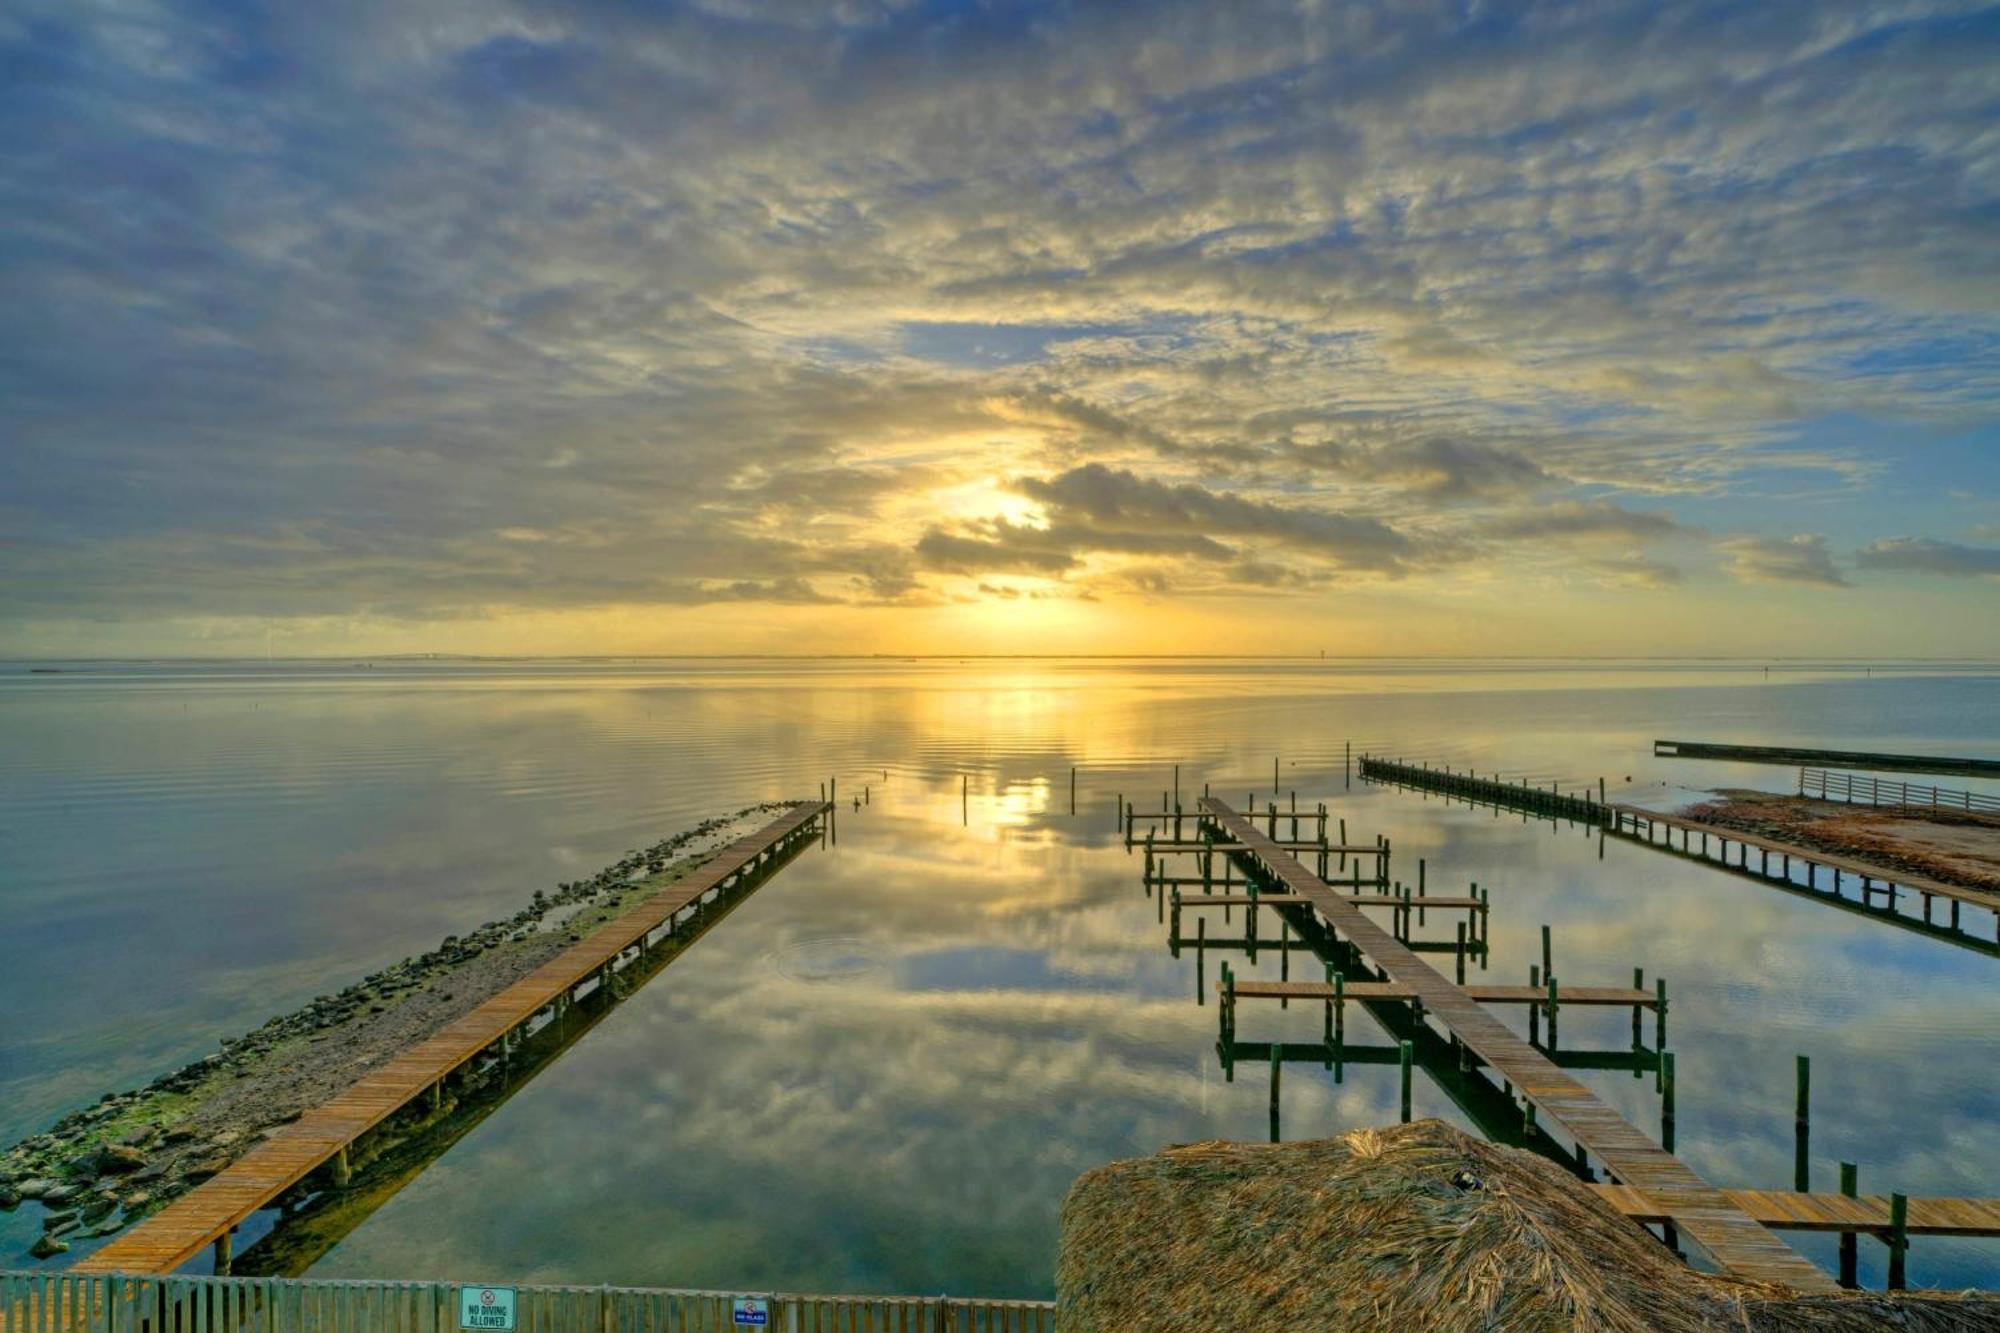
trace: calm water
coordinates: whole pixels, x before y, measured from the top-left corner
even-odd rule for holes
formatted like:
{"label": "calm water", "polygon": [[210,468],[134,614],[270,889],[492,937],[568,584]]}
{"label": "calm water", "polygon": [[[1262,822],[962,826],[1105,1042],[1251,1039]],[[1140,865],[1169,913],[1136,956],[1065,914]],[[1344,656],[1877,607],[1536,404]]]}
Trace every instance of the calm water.
{"label": "calm water", "polygon": [[[884,662],[114,666],[61,675],[0,674],[0,1135],[9,1140],[110,1089],[139,1083],[284,1010],[708,815],[764,798],[814,795],[829,774],[873,803],[840,816],[837,845],[809,851],[344,1239],[315,1274],[796,1289],[1048,1295],[1062,1191],[1080,1170],[1177,1141],[1266,1134],[1267,1081],[1259,1069],[1221,1080],[1213,1005],[1197,1008],[1192,954],[1175,961],[1112,824],[1117,792],[1154,805],[1178,761],[1185,789],[1267,793],[1275,755],[1286,791],[1331,799],[1354,837],[1392,836],[1400,876],[1425,857],[1433,892],[1474,880],[1493,889],[1491,980],[1523,980],[1548,922],[1564,980],[1624,984],[1636,965],[1670,980],[1681,1154],[1716,1183],[1789,1187],[1794,1052],[1814,1057],[1814,1182],[1831,1189],[1840,1159],[1859,1162],[1864,1190],[1999,1195],[1996,961],[1644,850],[1556,828],[1341,781],[1342,745],[1580,785],[1605,775],[1615,798],[1668,802],[1707,784],[1785,784],[1783,771],[1651,759],[1654,736],[2000,754],[2000,676],[1975,668],[1740,668],[1719,664]],[[1396,1119],[1394,1070],[1351,1068],[1346,1081],[1292,1064],[1283,1087],[1288,1138]],[[1920,1239],[1912,1249],[1913,1283],[2000,1286],[2000,1243]],[[1609,1071],[1579,1075],[1650,1133],[1659,1121],[1651,1081]],[[1317,1012],[1246,1009],[1243,1037],[1316,1038]],[[1565,1012],[1564,1045],[1622,1046],[1626,1015]],[[22,1265],[35,1213],[0,1216],[0,1266]],[[1421,1076],[1416,1110],[1463,1120]],[[1863,1245],[1863,1274],[1880,1281],[1881,1247]],[[1067,808],[1070,766],[1081,766],[1078,814]],[[1360,1015],[1349,1039],[1380,1036]]]}

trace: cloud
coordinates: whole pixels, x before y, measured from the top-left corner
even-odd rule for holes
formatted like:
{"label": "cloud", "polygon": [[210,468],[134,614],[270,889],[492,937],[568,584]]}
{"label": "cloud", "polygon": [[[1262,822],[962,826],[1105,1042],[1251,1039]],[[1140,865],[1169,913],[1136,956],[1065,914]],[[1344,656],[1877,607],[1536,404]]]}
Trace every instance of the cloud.
{"label": "cloud", "polygon": [[1828,551],[1825,536],[1818,534],[1799,534],[1786,539],[1746,536],[1724,540],[1717,545],[1729,556],[1729,572],[1741,583],[1805,584],[1826,587],[1848,587],[1848,583],[1835,566]]}
{"label": "cloud", "polygon": [[[1602,6],[1569,11],[1190,3],[1029,11],[895,5],[421,4],[259,12],[27,3],[0,35],[0,114],[12,146],[0,164],[0,612],[10,623],[262,616],[471,619],[580,606],[705,606],[743,599],[933,605],[983,570],[1087,582],[1140,564],[1178,592],[1224,585],[1310,599],[1338,572],[1397,576],[1414,608],[1432,580],[1474,590],[1502,545],[1554,541],[1590,550],[1565,576],[1604,579],[1636,547],[1732,526],[1729,504],[1774,472],[1811,472],[1835,546],[1856,547],[1907,439],[1935,427],[1988,446],[2000,421],[1995,329],[1992,13],[1951,0],[1912,0],[1889,9],[1776,0],[1740,14]],[[1910,544],[1965,532],[1963,512],[1915,499]],[[1786,561],[1730,546],[1734,571],[1757,581]],[[1956,558],[1881,544],[1863,567]],[[1790,568],[1824,584],[1839,572],[1789,549]],[[1960,482],[1990,492],[1990,447]]]}
{"label": "cloud", "polygon": [[1364,480],[1382,482],[1420,496],[1448,499],[1514,495],[1539,490],[1556,482],[1550,473],[1517,448],[1460,439],[1424,438],[1405,445],[1368,448],[1334,443],[1299,447],[1294,453],[1304,462]]}
{"label": "cloud", "polygon": [[1486,536],[1512,541],[1527,540],[1605,540],[1621,541],[1665,537],[1685,531],[1669,514],[1629,510],[1608,501],[1565,501],[1531,510],[1510,513],[1487,523],[1482,530]]}
{"label": "cloud", "polygon": [[1307,506],[1291,506],[1219,493],[1190,482],[1170,483],[1147,480],[1130,471],[1091,463],[1049,478],[1023,478],[1015,484],[1018,491],[1046,506],[1055,525],[1072,525],[1098,535],[1096,539],[1122,542],[1143,541],[1163,536],[1209,542],[1218,535],[1263,540],[1295,548],[1343,568],[1397,573],[1416,548],[1408,538],[1380,520]]}
{"label": "cloud", "polygon": [[1856,556],[1857,566],[1869,569],[1937,574],[1954,577],[2000,577],[2000,548],[1972,546],[1933,539],[1898,537],[1879,540],[1861,549]]}

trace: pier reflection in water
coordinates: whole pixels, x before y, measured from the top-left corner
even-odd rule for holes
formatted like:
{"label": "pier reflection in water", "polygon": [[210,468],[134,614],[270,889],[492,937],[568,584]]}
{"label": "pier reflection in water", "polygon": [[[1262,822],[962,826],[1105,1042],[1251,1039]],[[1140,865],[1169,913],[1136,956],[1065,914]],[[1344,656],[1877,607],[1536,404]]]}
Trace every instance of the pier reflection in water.
{"label": "pier reflection in water", "polygon": [[[460,1276],[721,1287],[1048,1296],[1061,1195],[1082,1170],[1179,1141],[1269,1136],[1263,1078],[1226,1079],[1216,1051],[1215,957],[1197,1007],[1194,949],[1162,949],[1161,904],[1134,891],[1143,858],[1113,825],[1120,792],[1150,806],[1170,786],[1268,795],[1275,756],[1285,792],[1326,793],[1352,833],[1388,834],[1405,885],[1424,861],[1433,895],[1490,892],[1492,912],[1468,980],[1522,983],[1547,923],[1564,977],[1622,983],[1635,965],[1671,979],[1679,1151],[1707,1180],[1784,1189],[1794,1177],[1794,1055],[1813,1057],[1812,1181],[1830,1190],[1840,1161],[1859,1162],[1863,1191],[2000,1195],[2000,1164],[1981,1147],[1994,1117],[1992,958],[1763,888],[1697,863],[1573,830],[1342,780],[1344,744],[1576,786],[1609,774],[1613,800],[1659,800],[1688,767],[1646,757],[1655,734],[1816,736],[1853,748],[1925,750],[1941,736],[1992,749],[1991,679],[1926,675],[1745,681],[1709,667],[1633,670],[1176,665],[852,663],[372,673],[373,681],[106,680],[27,700],[0,688],[0,835],[9,849],[0,966],[0,1116],[14,1133],[202,1054],[229,1035],[716,812],[841,781],[839,845],[799,859],[657,978],[604,1017],[311,1263],[315,1276]],[[1285,1062],[1283,1133],[1302,1138],[1399,1118],[1396,1070]],[[1935,1238],[1912,1250],[1912,1283],[2000,1284],[1993,1246]],[[1571,1069],[1635,1126],[1659,1125],[1657,1075]],[[1559,1050],[1624,1048],[1627,1014],[1564,1009]],[[1265,1003],[1244,1037],[1315,1047],[1323,1013]],[[1416,1078],[1411,1112],[1482,1128],[1430,1077]],[[19,1253],[35,1233],[28,1209],[0,1217],[0,1243]],[[1399,1040],[1356,1008],[1347,1036],[1357,1047]],[[1447,942],[1458,913],[1432,912],[1418,939]],[[1794,1242],[1831,1272],[1835,1242],[1807,1236]],[[1746,785],[1777,776],[1727,768],[1714,781]],[[1881,1284],[1879,1246],[1867,1245],[1862,1279]]]}

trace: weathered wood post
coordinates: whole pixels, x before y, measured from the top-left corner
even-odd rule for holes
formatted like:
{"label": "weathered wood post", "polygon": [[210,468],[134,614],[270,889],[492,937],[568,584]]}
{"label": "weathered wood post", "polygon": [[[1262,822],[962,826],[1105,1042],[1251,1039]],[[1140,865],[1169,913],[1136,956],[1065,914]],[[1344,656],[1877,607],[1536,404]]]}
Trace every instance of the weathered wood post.
{"label": "weathered wood post", "polygon": [[[1289,919],[1279,912],[1281,927],[1280,932],[1281,974],[1280,981],[1289,982],[1289,958],[1291,952],[1289,934]],[[1280,1003],[1281,1009],[1289,1009],[1289,997],[1281,997]]]}
{"label": "weathered wood post", "polygon": [[1180,941],[1182,918],[1182,900],[1179,888],[1174,886],[1171,890],[1171,903],[1169,937],[1170,953],[1172,957],[1178,958],[1180,953]]}
{"label": "weathered wood post", "polygon": [[1810,1088],[1810,1057],[1800,1053],[1796,1058],[1795,1125],[1795,1190],[1802,1193],[1809,1192]]}
{"label": "weathered wood post", "polygon": [[1888,1268],[1886,1286],[1888,1290],[1902,1290],[1906,1288],[1907,1224],[1907,1197],[1899,1192],[1890,1195],[1890,1217],[1887,1243],[1889,1248]]}
{"label": "weathered wood post", "polygon": [[1455,975],[1456,984],[1461,986],[1465,985],[1466,961],[1466,924],[1462,919],[1456,926]]}
{"label": "weathered wood post", "polygon": [[1657,978],[1655,1007],[1656,1017],[1656,1036],[1655,1041],[1656,1049],[1664,1050],[1666,1045],[1666,1021],[1668,1009],[1667,987],[1664,978]]}
{"label": "weathered wood post", "polygon": [[[1534,1045],[1540,1045],[1540,1031],[1541,1005],[1530,1001],[1529,1008],[1529,1042]],[[1539,989],[1541,985],[1541,971],[1539,965],[1529,964],[1529,984],[1531,988]]]}
{"label": "weathered wood post", "polygon": [[[1642,1048],[1642,1012],[1644,1005],[1642,1001],[1633,1005],[1631,1015],[1631,1047],[1636,1052]],[[1633,971],[1633,990],[1644,993],[1644,967],[1635,967]],[[1634,1072],[1635,1078],[1640,1076],[1640,1071],[1635,1067]]]}
{"label": "weathered wood post", "polygon": [[1674,1057],[1672,1053],[1662,1050],[1660,1054],[1661,1096],[1661,1145],[1666,1152],[1673,1153],[1675,1146],[1675,1078]]}
{"label": "weathered wood post", "polygon": [[1198,1006],[1205,1005],[1205,928],[1206,922],[1205,914],[1197,919],[1196,946],[1196,986]]}
{"label": "weathered wood post", "polygon": [[1282,1064],[1282,1042],[1273,1042],[1270,1049],[1269,1134],[1271,1143],[1280,1143],[1280,1095]]}
{"label": "weathered wood post", "polygon": [[1073,817],[1077,812],[1077,769],[1073,764],[1070,776],[1070,813]]}
{"label": "weathered wood post", "polygon": [[1336,1085],[1343,1081],[1344,1067],[1344,975],[1333,971],[1332,965],[1329,965],[1334,993],[1333,1005],[1334,1017],[1334,1073]]}
{"label": "weathered wood post", "polygon": [[[1843,1231],[1840,1236],[1839,1247],[1839,1283],[1843,1288],[1852,1289],[1858,1286],[1858,1249],[1856,1233],[1852,1231]],[[1855,1163],[1842,1162],[1840,1166],[1840,1192],[1844,1197],[1853,1198],[1858,1197],[1858,1169]]]}
{"label": "weathered wood post", "polygon": [[1400,1123],[1409,1123],[1412,1118],[1412,1079],[1413,1045],[1410,1040],[1401,1040],[1399,1044],[1400,1084]]}
{"label": "weathered wood post", "polygon": [[1558,1047],[1557,1039],[1559,1003],[1557,982],[1554,974],[1551,972],[1544,975],[1547,988],[1547,1008],[1548,1048],[1552,1052]]}

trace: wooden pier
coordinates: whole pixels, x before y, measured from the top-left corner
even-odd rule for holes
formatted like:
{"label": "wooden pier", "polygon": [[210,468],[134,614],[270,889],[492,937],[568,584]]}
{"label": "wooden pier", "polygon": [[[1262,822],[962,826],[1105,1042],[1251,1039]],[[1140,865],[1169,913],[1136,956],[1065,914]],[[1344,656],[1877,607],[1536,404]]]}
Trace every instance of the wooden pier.
{"label": "wooden pier", "polygon": [[[1893,1197],[1724,1188],[1720,1194],[1759,1224],[1772,1229],[1819,1232],[1888,1234],[1895,1225],[1892,1212]],[[2000,1237],[2000,1198],[1908,1198],[1902,1230],[1905,1235]],[[1648,1225],[1670,1220],[1657,1203],[1638,1190],[1623,1185],[1603,1184],[1592,1186],[1598,1196],[1628,1218]]]}
{"label": "wooden pier", "polygon": [[[1942,881],[1721,826],[1600,799],[1587,790],[1578,794],[1432,767],[1364,756],[1359,762],[1362,778],[1553,820],[1566,820],[1739,874],[1768,885],[1985,953],[2000,952],[2000,894]],[[1991,939],[1966,929],[1961,910],[1968,905],[1989,914],[1996,936]],[[1908,894],[1921,904],[1921,916],[1898,911],[1899,896]],[[1842,892],[1849,880],[1859,887],[1858,899]],[[1754,866],[1747,855],[1752,848],[1760,854]]]}
{"label": "wooden pier", "polygon": [[1218,833],[1246,847],[1242,853],[1271,883],[1298,897],[1383,973],[1389,983],[1404,985],[1427,1017],[1442,1025],[1470,1056],[1499,1074],[1551,1123],[1561,1128],[1616,1181],[1642,1193],[1662,1216],[1728,1274],[1752,1280],[1782,1284],[1805,1292],[1830,1293],[1839,1290],[1835,1282],[1619,1115],[1540,1051],[1493,1018],[1466,990],[1429,967],[1402,942],[1318,880],[1298,860],[1221,801],[1207,797],[1199,808]]}
{"label": "wooden pier", "polygon": [[212,1244],[216,1246],[218,1271],[227,1271],[232,1232],[247,1218],[322,1167],[331,1165],[336,1182],[347,1175],[348,1149],[358,1138],[419,1098],[437,1096],[445,1079],[490,1051],[500,1050],[539,1014],[567,1005],[573,992],[609,979],[629,949],[644,950],[654,931],[671,931],[679,914],[782,855],[793,843],[807,836],[829,804],[818,801],[798,802],[760,829],[736,841],[414,1047],[367,1074],[334,1099],[278,1130],[227,1168],[72,1266],[73,1273],[166,1274],[174,1271]]}
{"label": "wooden pier", "polygon": [[1844,751],[1795,747],[1761,746],[1669,740],[1654,740],[1653,752],[1656,757],[1717,760],[1796,766],[1840,767],[1873,771],[1891,771],[1983,777],[2000,777],[2000,760]]}

